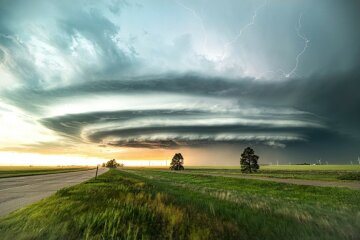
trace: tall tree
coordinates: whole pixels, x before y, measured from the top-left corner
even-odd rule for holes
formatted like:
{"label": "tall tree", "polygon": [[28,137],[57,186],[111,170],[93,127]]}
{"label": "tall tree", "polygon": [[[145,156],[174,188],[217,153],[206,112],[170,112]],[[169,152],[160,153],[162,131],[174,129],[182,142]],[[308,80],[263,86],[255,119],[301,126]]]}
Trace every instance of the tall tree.
{"label": "tall tree", "polygon": [[113,159],[109,160],[108,162],[106,162],[105,166],[108,168],[117,168],[119,165],[116,161],[115,159]]}
{"label": "tall tree", "polygon": [[183,163],[184,163],[184,159],[181,153],[176,153],[172,159],[172,160],[170,164],[170,169],[173,170],[184,170]]}
{"label": "tall tree", "polygon": [[252,148],[248,147],[246,148],[245,148],[242,154],[240,159],[241,171],[247,173],[256,172],[259,168],[258,162],[259,156],[255,155],[254,151]]}

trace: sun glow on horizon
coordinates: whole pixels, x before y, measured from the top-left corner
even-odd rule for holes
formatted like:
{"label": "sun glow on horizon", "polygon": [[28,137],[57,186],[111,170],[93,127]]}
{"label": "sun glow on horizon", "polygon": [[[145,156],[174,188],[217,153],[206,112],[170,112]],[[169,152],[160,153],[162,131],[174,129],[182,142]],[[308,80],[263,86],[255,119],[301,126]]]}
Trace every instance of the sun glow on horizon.
{"label": "sun glow on horizon", "polygon": [[[90,157],[75,155],[55,155],[32,153],[6,152],[0,152],[0,166],[26,166],[30,165],[35,166],[69,166],[73,165],[80,166],[95,166],[103,163],[109,160],[104,158],[94,157]],[[141,159],[116,159],[118,163],[122,163],[125,166],[167,166],[170,164],[170,160],[160,159],[153,159],[149,160]]]}
{"label": "sun glow on horizon", "polygon": [[147,167],[152,167],[157,166],[155,167],[165,166],[169,166],[171,160],[160,160],[162,159],[156,160],[147,160],[138,159],[134,160],[117,160],[118,163],[120,163],[124,164],[125,168],[126,166]]}
{"label": "sun glow on horizon", "polygon": [[55,166],[62,165],[60,166],[79,165],[84,165],[95,166],[105,161],[105,159],[94,157],[90,157],[71,155],[52,155],[32,153],[7,152],[0,152],[0,165],[4,165],[21,166],[25,165],[46,166]]}

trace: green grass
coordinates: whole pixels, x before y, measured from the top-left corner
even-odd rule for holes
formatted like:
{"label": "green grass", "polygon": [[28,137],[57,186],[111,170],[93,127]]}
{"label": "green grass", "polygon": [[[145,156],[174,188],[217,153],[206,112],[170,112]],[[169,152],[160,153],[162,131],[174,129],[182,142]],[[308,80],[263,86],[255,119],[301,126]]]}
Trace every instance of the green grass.
{"label": "green grass", "polygon": [[[360,171],[360,166],[359,164],[353,165],[260,165],[260,168],[266,170],[282,170],[301,171],[321,170],[338,171]],[[185,168],[190,169],[238,169],[241,167],[239,166],[188,166]]]}
{"label": "green grass", "polygon": [[93,168],[85,167],[59,167],[45,166],[41,167],[37,166],[32,167],[28,166],[0,166],[0,178],[15,177],[24,176],[41,175],[48,174],[61,173],[86,170],[93,169],[95,168],[91,167]]}
{"label": "green grass", "polygon": [[302,171],[310,171],[314,170],[321,171],[360,171],[360,165],[277,165],[264,165],[260,167],[265,170],[283,170]]}
{"label": "green grass", "polygon": [[137,169],[122,171],[113,169],[94,180],[59,191],[54,195],[31,206],[17,211],[0,220],[1,239],[358,239],[360,235],[360,191],[341,188],[326,188],[283,184],[271,182],[220,177],[182,174],[165,171]]}
{"label": "green grass", "polygon": [[[319,180],[330,181],[341,181],[345,180],[350,181],[360,181],[360,165],[281,165],[277,166],[271,165],[273,166],[260,166],[260,170],[256,173],[250,175],[262,177],[280,178],[297,179]],[[213,167],[209,168],[203,167],[187,167],[186,171],[194,173],[206,173],[228,175],[242,175],[239,167],[224,168],[222,167],[217,168]]]}

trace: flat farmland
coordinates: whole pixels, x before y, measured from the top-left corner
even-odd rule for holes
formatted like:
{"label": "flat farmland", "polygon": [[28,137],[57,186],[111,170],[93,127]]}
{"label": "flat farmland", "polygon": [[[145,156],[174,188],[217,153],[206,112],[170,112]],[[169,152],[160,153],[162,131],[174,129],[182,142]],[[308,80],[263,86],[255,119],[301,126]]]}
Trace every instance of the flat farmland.
{"label": "flat farmland", "polygon": [[[267,177],[272,178],[295,179],[319,180],[324,181],[360,181],[360,165],[278,165],[267,165],[263,166],[260,166],[260,170],[256,173],[246,174],[246,176]],[[188,172],[195,173],[218,174],[233,176],[244,176],[241,172],[239,167],[230,167],[226,166],[222,167],[206,167],[198,166],[200,167],[193,166],[195,167],[189,167],[186,169]]]}
{"label": "flat farmland", "polygon": [[54,195],[28,207],[14,212],[0,220],[0,231],[4,239],[360,239],[360,191],[344,188],[307,186],[237,178],[173,172],[163,169],[150,169],[132,168],[119,170],[113,169],[97,178],[78,185],[60,190]]}

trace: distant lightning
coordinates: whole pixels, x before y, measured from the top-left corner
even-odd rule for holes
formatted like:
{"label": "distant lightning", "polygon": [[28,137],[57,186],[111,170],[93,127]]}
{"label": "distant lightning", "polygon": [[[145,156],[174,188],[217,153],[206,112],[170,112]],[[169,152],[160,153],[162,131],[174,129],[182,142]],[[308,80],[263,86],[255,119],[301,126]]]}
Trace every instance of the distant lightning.
{"label": "distant lightning", "polygon": [[[225,57],[227,49],[232,45],[236,43],[238,40],[248,28],[255,24],[255,21],[258,15],[258,12],[267,5],[267,0],[265,0],[263,4],[256,8],[251,18],[251,21],[242,27],[239,31],[234,37],[234,38],[224,44],[222,52],[222,56],[220,58],[221,61],[223,61]],[[203,37],[203,43],[202,45],[203,49],[203,53],[206,53],[208,39],[207,38],[207,33],[203,19],[193,8],[191,8],[183,3],[176,0],[173,0],[175,3],[184,9],[188,11],[198,20],[200,24]]]}
{"label": "distant lightning", "polygon": [[[295,60],[295,64],[293,68],[288,72],[287,72],[280,68],[275,71],[267,71],[259,75],[262,76],[269,73],[278,74],[284,78],[289,78],[295,75],[298,69],[299,64],[302,56],[306,51],[309,46],[310,40],[301,32],[302,26],[302,22],[301,24],[303,14],[301,13],[298,18],[298,23],[295,29],[298,37],[304,41],[304,45],[300,52],[296,55]],[[221,62],[225,59],[227,50],[240,39],[245,31],[253,25],[254,25],[257,17],[260,10],[267,6],[269,0],[265,0],[262,4],[255,9],[251,18],[250,22],[244,25],[232,39],[224,44],[222,50],[222,54],[220,57]],[[203,42],[202,46],[203,53],[206,53],[208,39],[207,38],[207,32],[204,23],[203,19],[197,12],[197,11],[191,8],[183,3],[176,0],[173,0],[175,3],[184,9],[189,12],[198,20],[200,24],[203,37]]]}
{"label": "distant lightning", "polygon": [[294,75],[296,75],[296,71],[297,71],[300,59],[300,58],[306,51],[309,46],[310,41],[306,36],[301,33],[302,24],[301,23],[303,13],[302,15],[302,12],[299,16],[298,20],[298,24],[296,28],[296,32],[298,37],[302,39],[304,42],[304,46],[300,52],[296,55],[295,60],[295,65],[289,72],[285,72],[285,71],[281,69],[277,69],[276,71],[267,71],[261,74],[261,76],[263,76],[269,73],[279,73],[280,75],[281,76],[285,78],[289,78]]}
{"label": "distant lightning", "polygon": [[302,50],[298,53],[295,59],[296,61],[296,63],[293,69],[288,73],[284,76],[287,78],[291,77],[297,70],[299,62],[300,57],[304,54],[309,45],[310,41],[305,35],[301,34],[301,32],[302,24],[301,26],[302,12],[299,16],[298,21],[298,25],[296,29],[297,34],[304,42],[304,46]]}
{"label": "distant lightning", "polygon": [[202,30],[203,38],[203,43],[202,45],[203,49],[203,53],[206,53],[207,39],[207,34],[203,19],[202,18],[195,10],[176,0],[174,0],[175,3],[191,13],[199,22]]}
{"label": "distant lightning", "polygon": [[238,33],[233,39],[226,43],[225,44],[223,48],[223,52],[221,58],[221,60],[224,60],[226,54],[226,50],[232,45],[237,42],[238,39],[242,36],[243,32],[249,28],[251,26],[255,24],[255,20],[257,17],[259,11],[267,5],[267,0],[263,2],[263,4],[256,8],[253,14],[250,22],[245,25],[240,29]]}

